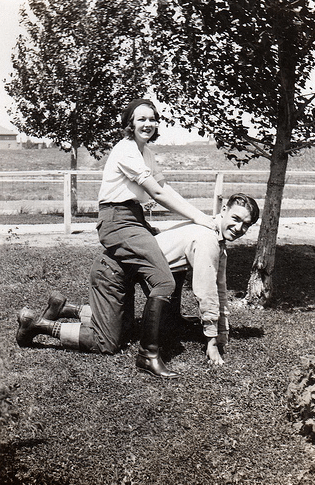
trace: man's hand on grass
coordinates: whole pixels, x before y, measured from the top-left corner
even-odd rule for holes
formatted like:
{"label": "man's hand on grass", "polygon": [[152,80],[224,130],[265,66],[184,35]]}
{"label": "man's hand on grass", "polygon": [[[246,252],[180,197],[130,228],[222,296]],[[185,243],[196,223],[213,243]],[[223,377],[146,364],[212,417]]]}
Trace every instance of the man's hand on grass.
{"label": "man's hand on grass", "polygon": [[212,364],[216,365],[220,365],[221,367],[224,363],[224,361],[222,358],[218,349],[217,343],[217,339],[215,338],[210,338],[207,344],[206,355]]}

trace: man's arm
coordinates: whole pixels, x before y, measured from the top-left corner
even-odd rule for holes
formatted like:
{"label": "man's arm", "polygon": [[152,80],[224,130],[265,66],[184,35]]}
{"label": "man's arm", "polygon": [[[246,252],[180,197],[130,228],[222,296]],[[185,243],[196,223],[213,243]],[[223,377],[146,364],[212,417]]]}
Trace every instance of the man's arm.
{"label": "man's arm", "polygon": [[228,303],[227,291],[226,280],[226,272],[227,260],[226,249],[223,249],[220,258],[220,260],[217,281],[219,300],[220,315],[218,322],[218,337],[217,342],[221,345],[225,345],[228,343],[229,327],[228,317],[230,313]]}

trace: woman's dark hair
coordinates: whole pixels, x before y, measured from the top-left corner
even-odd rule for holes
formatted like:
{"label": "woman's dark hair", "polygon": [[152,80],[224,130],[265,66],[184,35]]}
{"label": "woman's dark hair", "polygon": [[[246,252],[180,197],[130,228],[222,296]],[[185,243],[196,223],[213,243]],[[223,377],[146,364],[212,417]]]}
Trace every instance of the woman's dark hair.
{"label": "woman's dark hair", "polygon": [[[159,114],[155,106],[151,101],[145,102],[147,100],[143,100],[143,102],[136,104],[135,105],[131,111],[130,109],[128,113],[128,107],[125,111],[125,119],[123,122],[124,131],[123,129],[124,136],[128,139],[133,140],[134,138],[134,126],[133,122],[134,114],[134,110],[140,105],[145,105],[152,109],[154,113],[155,119],[158,123],[159,119]],[[154,133],[148,142],[152,142],[156,140],[159,136],[158,129],[156,128]],[[129,106],[133,103],[129,103],[131,104]],[[127,113],[128,116],[126,116]]]}
{"label": "woman's dark hair", "polygon": [[252,224],[256,223],[259,217],[259,210],[258,206],[256,202],[253,198],[242,193],[236,193],[231,196],[228,200],[226,204],[226,206],[230,208],[235,204],[240,205],[244,207],[250,212],[251,218],[251,224]]}

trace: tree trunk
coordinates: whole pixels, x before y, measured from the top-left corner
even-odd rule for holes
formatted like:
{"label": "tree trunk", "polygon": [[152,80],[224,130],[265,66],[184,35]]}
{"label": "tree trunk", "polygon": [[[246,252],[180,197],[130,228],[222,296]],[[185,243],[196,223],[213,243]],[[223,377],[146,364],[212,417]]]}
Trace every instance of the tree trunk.
{"label": "tree trunk", "polygon": [[[77,190],[77,176],[78,175],[75,174],[71,175],[71,212],[72,216],[73,216],[77,215],[78,211]],[[77,170],[78,150],[78,145],[76,140],[74,140],[73,142],[72,140],[71,155],[71,170]]]}
{"label": "tree trunk", "polygon": [[275,265],[275,258],[277,237],[282,199],[285,182],[285,178],[288,160],[288,153],[296,114],[294,101],[296,60],[294,44],[287,31],[284,32],[289,35],[288,40],[280,29],[278,40],[279,72],[278,76],[279,82],[279,96],[277,131],[276,140],[271,159],[270,172],[267,188],[261,226],[258,238],[256,253],[247,290],[247,298],[250,303],[257,302],[257,300],[265,306],[271,303],[273,295],[273,276]]}
{"label": "tree trunk", "polygon": [[256,253],[247,290],[247,299],[251,304],[258,301],[264,305],[268,305],[271,301],[273,292],[273,284],[272,280],[275,264],[276,244],[282,198],[285,180],[288,156],[284,151],[275,149],[271,163],[270,172],[262,217],[262,221],[258,238]]}

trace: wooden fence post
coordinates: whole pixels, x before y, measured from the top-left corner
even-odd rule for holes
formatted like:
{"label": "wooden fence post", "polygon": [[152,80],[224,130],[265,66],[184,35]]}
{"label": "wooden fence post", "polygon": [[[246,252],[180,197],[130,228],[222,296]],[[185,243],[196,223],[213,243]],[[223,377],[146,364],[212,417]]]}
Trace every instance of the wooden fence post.
{"label": "wooden fence post", "polygon": [[69,172],[65,172],[64,175],[64,230],[66,234],[70,234],[71,232],[71,173]]}
{"label": "wooden fence post", "polygon": [[213,216],[216,216],[221,211],[223,196],[223,183],[224,173],[220,172],[216,174],[214,191],[213,208]]}

